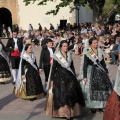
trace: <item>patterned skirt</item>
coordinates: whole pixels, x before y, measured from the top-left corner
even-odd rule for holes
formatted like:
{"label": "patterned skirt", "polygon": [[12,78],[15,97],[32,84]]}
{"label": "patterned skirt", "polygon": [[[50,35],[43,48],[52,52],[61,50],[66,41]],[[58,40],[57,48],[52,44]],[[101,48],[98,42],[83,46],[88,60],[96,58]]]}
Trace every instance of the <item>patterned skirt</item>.
{"label": "patterned skirt", "polygon": [[106,106],[106,102],[112,90],[112,86],[110,81],[106,73],[102,71],[98,68],[95,67],[95,68],[92,66],[88,66],[87,75],[88,80],[86,84],[83,83],[83,81],[79,84],[81,84],[84,95],[86,106],[88,108],[104,108]]}
{"label": "patterned skirt", "polygon": [[[36,98],[38,96],[36,95],[29,95],[29,97],[26,93],[26,83],[24,83],[24,84],[20,86],[20,87],[17,91],[17,92],[16,96],[22,99],[29,99]],[[15,89],[14,90],[15,92]]]}
{"label": "patterned skirt", "polygon": [[119,101],[117,93],[114,91],[113,91],[110,96],[107,102],[106,107],[104,113],[103,120],[120,120],[120,101]]}
{"label": "patterned skirt", "polygon": [[52,89],[49,89],[47,100],[46,107],[46,115],[49,115],[55,117],[71,117],[80,116],[82,113],[82,109],[84,105],[85,105],[84,100],[83,94],[80,86],[79,83],[74,75],[69,71],[64,68],[60,67],[62,68],[57,69],[57,70],[52,80],[53,80],[53,84],[51,88]]}
{"label": "patterned skirt", "polygon": [[30,66],[26,73],[25,77],[26,79],[26,81],[23,85],[22,83],[20,87],[17,91],[17,92],[16,96],[20,98],[26,99],[35,98],[37,96],[43,95],[43,91],[44,93],[43,88],[41,78],[37,70],[36,70],[31,66]]}
{"label": "patterned skirt", "polygon": [[0,82],[5,82],[11,80],[11,76],[10,69],[8,63],[5,58],[1,55],[0,56]]}
{"label": "patterned skirt", "polygon": [[54,102],[53,98],[52,87],[49,91],[49,93],[47,97],[47,101],[45,111],[46,111],[46,115],[54,117],[71,117],[80,116],[81,115],[83,110],[81,109],[83,109],[81,105],[77,103],[75,104],[74,108],[72,108],[67,105],[65,105],[61,107],[57,110],[54,109]]}

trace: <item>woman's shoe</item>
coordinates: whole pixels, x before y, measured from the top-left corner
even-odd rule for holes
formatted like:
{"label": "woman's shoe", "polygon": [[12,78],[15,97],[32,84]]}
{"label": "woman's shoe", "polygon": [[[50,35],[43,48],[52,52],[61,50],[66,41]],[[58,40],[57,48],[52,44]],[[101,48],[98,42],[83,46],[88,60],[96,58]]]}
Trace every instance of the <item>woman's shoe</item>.
{"label": "woman's shoe", "polygon": [[34,98],[34,100],[37,100],[37,98]]}
{"label": "woman's shoe", "polygon": [[100,109],[97,110],[101,113],[104,113],[104,110],[100,108]]}
{"label": "woman's shoe", "polygon": [[48,95],[47,94],[47,92],[44,92],[44,96]]}
{"label": "woman's shoe", "polygon": [[37,100],[37,98],[30,98],[32,99],[28,99],[31,101]]}
{"label": "woman's shoe", "polygon": [[7,84],[5,82],[1,82],[1,84]]}
{"label": "woman's shoe", "polygon": [[91,108],[91,112],[94,113],[96,113],[96,109]]}

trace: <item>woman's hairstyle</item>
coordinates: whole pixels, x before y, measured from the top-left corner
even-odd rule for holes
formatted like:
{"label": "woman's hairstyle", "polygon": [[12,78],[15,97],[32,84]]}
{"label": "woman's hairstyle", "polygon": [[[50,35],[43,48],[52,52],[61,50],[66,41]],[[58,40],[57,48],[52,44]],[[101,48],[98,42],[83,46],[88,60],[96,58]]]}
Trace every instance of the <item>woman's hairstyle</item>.
{"label": "woman's hairstyle", "polygon": [[115,40],[113,38],[111,41],[110,39],[110,44],[115,44]]}
{"label": "woman's hairstyle", "polygon": [[89,40],[89,45],[91,45],[94,40],[99,40],[95,37],[91,37]]}
{"label": "woman's hairstyle", "polygon": [[60,47],[59,45],[60,49],[64,43],[68,43],[67,44],[69,43],[65,40],[64,40],[60,42]]}
{"label": "woman's hairstyle", "polygon": [[29,46],[30,46],[32,45],[28,43],[27,45],[26,43],[25,50],[26,51],[27,50]]}

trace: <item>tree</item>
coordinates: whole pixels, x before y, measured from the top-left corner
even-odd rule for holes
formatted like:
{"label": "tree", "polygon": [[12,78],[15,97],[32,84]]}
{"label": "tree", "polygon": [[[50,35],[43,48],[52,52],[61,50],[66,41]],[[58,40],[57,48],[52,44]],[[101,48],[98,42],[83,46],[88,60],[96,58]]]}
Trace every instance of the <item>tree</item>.
{"label": "tree", "polygon": [[117,12],[119,13],[120,11],[119,7],[120,5],[120,1],[118,0],[106,0],[103,10],[102,15],[102,22],[107,21],[107,19],[108,19]]}
{"label": "tree", "polygon": [[[82,3],[79,5],[83,5],[87,3],[87,0],[60,0],[60,3],[57,5],[56,6],[54,10],[47,11],[46,14],[49,15],[47,14],[51,14],[55,15],[59,12],[60,8],[68,6],[72,3],[74,3],[75,7],[77,3]],[[25,5],[28,5],[32,3],[33,5],[36,1],[37,2],[39,3],[36,5],[47,5],[48,2],[54,2],[57,0],[23,0],[24,3],[25,1]],[[76,8],[71,8],[71,10],[75,9]],[[39,1],[40,2],[38,2],[38,1]]]}
{"label": "tree", "polygon": [[[120,0],[60,0],[60,3],[56,5],[55,9],[49,11],[45,11],[48,12],[45,14],[51,14],[56,15],[62,7],[70,6],[71,3],[75,4],[74,5],[74,7],[71,7],[70,13],[71,12],[75,9],[77,9],[77,6],[85,6],[87,3],[89,6],[93,11],[93,15],[94,21],[101,23],[104,20],[102,19],[107,17],[113,12],[110,12],[110,14],[108,15],[109,12],[107,11],[111,11],[113,9],[119,8],[118,7],[117,5]],[[54,2],[57,0],[23,0],[25,3],[25,5],[28,5],[32,3],[35,4],[33,3],[38,2],[38,5],[47,5],[48,2]],[[108,4],[108,1],[109,3],[110,4],[112,4],[110,7]],[[109,1],[112,1],[112,3],[110,3]],[[103,6],[106,5],[105,7]]]}
{"label": "tree", "polygon": [[90,7],[93,11],[93,15],[94,21],[99,23],[101,21],[103,9],[105,2],[105,0],[88,0],[88,2]]}

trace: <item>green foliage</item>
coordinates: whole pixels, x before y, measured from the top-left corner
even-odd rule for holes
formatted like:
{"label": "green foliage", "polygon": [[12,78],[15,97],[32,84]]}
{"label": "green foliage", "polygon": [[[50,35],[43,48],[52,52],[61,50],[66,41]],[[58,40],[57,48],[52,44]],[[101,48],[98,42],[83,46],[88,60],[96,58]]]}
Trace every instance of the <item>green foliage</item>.
{"label": "green foliage", "polygon": [[[105,17],[103,16],[107,17],[111,15],[111,13],[114,14],[111,12],[110,12],[113,8],[113,12],[115,11],[116,13],[116,11],[120,12],[120,7],[117,6],[117,9],[114,9],[115,4],[116,5],[120,5],[120,0],[59,0],[60,1],[59,4],[58,3],[55,7],[55,9],[48,11],[46,11],[47,16],[48,15],[51,14],[56,15],[59,11],[62,8],[68,6],[70,6],[71,2],[72,3],[74,4],[74,8],[73,6],[70,11],[72,12],[75,9],[77,9],[77,6],[85,6],[88,2],[89,7],[93,10],[94,17],[94,21],[97,18],[101,17]],[[37,5],[47,5],[49,1],[50,2],[54,2],[58,0],[24,0],[22,1],[26,3],[24,4],[27,5],[37,3]]]}
{"label": "green foliage", "polygon": [[111,8],[112,10],[114,6],[114,0],[106,0],[103,10],[103,15],[104,15],[110,12]]}
{"label": "green foliage", "polygon": [[103,20],[105,20],[109,18],[110,20],[114,21],[114,18],[117,13],[120,13],[120,0],[106,0],[103,10],[102,14]]}
{"label": "green foliage", "polygon": [[[77,5],[81,6],[79,5],[85,6],[85,5],[87,2],[87,0],[60,0],[60,3],[57,5],[56,5],[55,9],[49,11],[48,10],[46,14],[51,14],[51,12],[54,16],[55,15],[59,12],[60,8],[65,7],[70,5],[70,3],[74,3],[75,7]],[[23,3],[24,1],[26,6],[30,4],[35,4],[33,3],[38,2],[37,6],[38,5],[47,5],[48,2],[53,2],[57,0],[23,0]],[[74,7],[74,9],[75,9],[75,8]]]}

